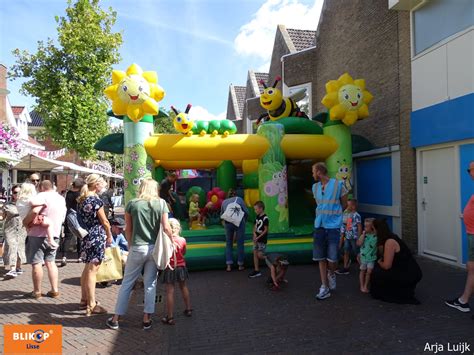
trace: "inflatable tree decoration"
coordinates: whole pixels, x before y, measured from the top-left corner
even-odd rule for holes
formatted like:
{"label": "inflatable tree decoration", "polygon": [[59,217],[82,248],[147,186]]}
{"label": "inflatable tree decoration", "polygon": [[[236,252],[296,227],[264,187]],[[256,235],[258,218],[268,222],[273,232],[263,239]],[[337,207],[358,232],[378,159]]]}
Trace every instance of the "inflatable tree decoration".
{"label": "inflatable tree decoration", "polygon": [[323,124],[323,130],[324,134],[335,138],[339,145],[339,149],[326,160],[330,176],[343,180],[348,190],[352,189],[351,183],[352,167],[352,145],[350,127],[358,121],[369,116],[368,105],[374,97],[365,89],[365,79],[359,79],[355,80],[346,72],[336,80],[332,80],[326,83],[326,94],[321,102],[329,110],[329,114],[325,114],[319,119]]}
{"label": "inflatable tree decoration", "polygon": [[143,72],[137,64],[132,64],[126,72],[114,70],[112,74],[112,85],[106,88],[104,92],[108,98],[112,100],[112,113],[107,113],[124,121],[124,133],[108,135],[95,144],[95,149],[105,151],[124,154],[124,179],[125,203],[136,197],[140,182],[146,177],[150,177],[153,166],[152,158],[148,158],[144,146],[145,139],[153,133],[153,118],[159,116],[158,102],[162,100],[165,94],[164,90],[158,85],[158,78],[156,72],[150,71]]}

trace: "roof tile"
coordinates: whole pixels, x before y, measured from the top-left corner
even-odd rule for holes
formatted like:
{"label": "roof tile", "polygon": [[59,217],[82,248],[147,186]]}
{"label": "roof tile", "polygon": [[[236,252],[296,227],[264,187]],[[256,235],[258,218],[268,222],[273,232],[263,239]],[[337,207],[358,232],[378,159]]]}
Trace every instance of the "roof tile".
{"label": "roof tile", "polygon": [[268,85],[269,75],[268,73],[255,72],[255,77],[257,81],[259,87],[260,93],[262,93],[264,89],[263,85],[259,82],[262,80]]}
{"label": "roof tile", "polygon": [[25,108],[25,106],[11,106],[13,113],[15,116],[21,114]]}
{"label": "roof tile", "polygon": [[316,31],[307,30],[303,30],[293,29],[287,28],[287,31],[297,51],[300,51],[313,46],[315,45],[315,39]]}
{"label": "roof tile", "polygon": [[236,95],[237,101],[237,103],[239,111],[239,115],[240,117],[242,116],[245,102],[246,94],[246,87],[244,86],[233,86]]}
{"label": "roof tile", "polygon": [[28,123],[28,126],[33,127],[42,127],[44,126],[44,122],[42,118],[36,110],[34,110],[30,112],[31,122]]}

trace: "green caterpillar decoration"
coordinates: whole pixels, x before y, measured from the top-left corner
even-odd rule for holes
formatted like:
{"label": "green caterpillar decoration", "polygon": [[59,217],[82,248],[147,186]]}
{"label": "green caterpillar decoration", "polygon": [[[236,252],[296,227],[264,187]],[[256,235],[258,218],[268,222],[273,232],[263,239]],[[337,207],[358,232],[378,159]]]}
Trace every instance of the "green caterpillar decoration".
{"label": "green caterpillar decoration", "polygon": [[177,109],[172,106],[170,107],[176,115],[173,121],[173,125],[177,131],[186,135],[190,136],[194,134],[202,136],[206,134],[210,134],[211,136],[215,136],[219,134],[225,136],[236,133],[237,129],[233,121],[227,120],[213,120],[209,121],[199,120],[194,121],[188,118],[188,114],[192,104],[188,104],[185,111],[180,113]]}

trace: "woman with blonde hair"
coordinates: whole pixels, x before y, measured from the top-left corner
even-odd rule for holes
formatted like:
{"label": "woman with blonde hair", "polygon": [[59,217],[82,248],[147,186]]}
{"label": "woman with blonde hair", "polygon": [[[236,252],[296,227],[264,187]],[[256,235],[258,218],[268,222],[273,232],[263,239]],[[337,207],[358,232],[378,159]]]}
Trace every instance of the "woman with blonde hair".
{"label": "woman with blonde hair", "polygon": [[153,250],[161,225],[162,225],[166,234],[171,238],[172,232],[168,220],[168,216],[169,210],[165,201],[159,197],[159,186],[157,182],[150,178],[143,180],[139,188],[138,198],[132,200],[126,205],[125,218],[126,225],[125,232],[130,249],[121,288],[118,295],[114,316],[109,318],[106,323],[109,328],[114,329],[119,329],[119,318],[126,313],[131,292],[136,281],[143,271],[144,291],[144,304],[143,329],[147,330],[151,328],[151,316],[155,310],[155,303],[157,276],[157,267],[153,257]]}
{"label": "woman with blonde hair", "polygon": [[83,226],[89,233],[82,239],[81,258],[85,265],[81,278],[81,296],[80,309],[86,310],[86,315],[99,314],[107,313],[106,309],[99,305],[95,297],[96,279],[96,275],[100,265],[104,258],[106,245],[112,243],[112,236],[109,223],[104,210],[103,202],[98,195],[105,183],[102,177],[96,174],[90,174],[86,179],[84,185],[78,198],[78,218]]}

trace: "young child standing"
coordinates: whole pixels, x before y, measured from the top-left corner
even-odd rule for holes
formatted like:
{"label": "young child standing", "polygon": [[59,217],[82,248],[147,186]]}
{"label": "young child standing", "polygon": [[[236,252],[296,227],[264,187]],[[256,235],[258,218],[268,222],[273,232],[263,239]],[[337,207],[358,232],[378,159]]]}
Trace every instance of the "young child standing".
{"label": "young child standing", "polygon": [[175,248],[175,252],[170,261],[170,267],[166,268],[160,275],[160,281],[164,284],[166,284],[167,304],[167,315],[162,318],[162,323],[169,325],[174,325],[175,323],[173,315],[174,309],[174,295],[175,283],[178,283],[182,294],[186,309],[184,310],[184,314],[188,317],[192,317],[192,312],[189,289],[186,284],[186,280],[188,279],[188,273],[184,256],[186,252],[186,240],[180,236],[181,230],[180,222],[174,218],[170,218],[169,222],[173,235],[172,235]]}
{"label": "young child standing", "polygon": [[348,202],[347,208],[343,216],[343,223],[341,227],[341,243],[343,243],[344,253],[344,263],[341,269],[335,272],[340,275],[345,275],[349,274],[349,268],[351,260],[351,256],[357,256],[359,251],[358,249],[357,242],[358,237],[361,235],[362,231],[361,217],[357,211],[357,199],[350,199]]}
{"label": "young child standing", "polygon": [[373,224],[374,218],[366,218],[364,221],[364,230],[357,242],[357,245],[361,247],[360,252],[360,276],[359,274],[360,288],[361,292],[365,293],[369,293],[369,287],[370,277],[377,259],[377,238],[375,234],[375,230]]}
{"label": "young child standing", "polygon": [[28,227],[31,227],[35,225],[47,228],[46,240],[49,245],[52,249],[56,249],[59,245],[54,240],[54,233],[50,222],[48,218],[44,216],[44,210],[46,205],[35,199],[37,193],[35,185],[28,183],[23,183],[20,190],[16,204],[17,209],[21,219],[23,220],[29,213],[34,207],[43,206],[38,216],[32,221]]}
{"label": "young child standing", "polygon": [[193,227],[192,226],[193,221],[197,221],[198,225],[202,225],[202,218],[200,213],[199,204],[199,196],[198,194],[194,194],[190,197],[189,210],[188,212],[189,216],[189,228]]}
{"label": "young child standing", "polygon": [[267,238],[269,225],[269,221],[268,217],[265,213],[265,204],[261,201],[257,201],[254,205],[254,209],[257,216],[256,217],[255,223],[253,231],[253,244],[254,242],[253,250],[254,270],[249,274],[249,278],[253,278],[261,276],[261,273],[259,269],[259,260],[265,260],[265,253],[267,242]]}

